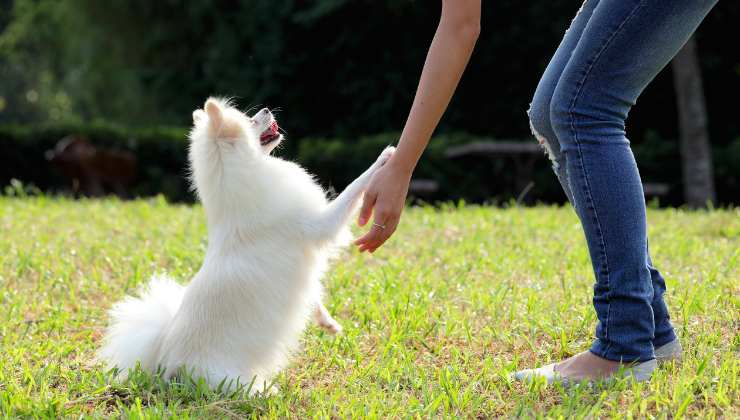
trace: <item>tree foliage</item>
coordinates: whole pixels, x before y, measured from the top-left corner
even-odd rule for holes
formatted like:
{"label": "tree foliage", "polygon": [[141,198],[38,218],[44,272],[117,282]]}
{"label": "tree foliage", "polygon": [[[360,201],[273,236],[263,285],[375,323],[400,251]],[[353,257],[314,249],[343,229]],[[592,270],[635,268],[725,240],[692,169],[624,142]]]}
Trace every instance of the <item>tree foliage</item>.
{"label": "tree foliage", "polygon": [[[0,78],[0,122],[81,121],[103,119],[129,125],[188,124],[191,111],[212,94],[234,96],[243,108],[266,105],[283,109],[282,123],[292,137],[321,136],[351,137],[400,129],[410,105],[428,45],[437,24],[440,2],[402,0],[230,1],[139,0],[0,0]],[[441,125],[441,131],[461,130],[500,138],[525,136],[528,132],[525,112],[537,81],[581,0],[527,2],[503,0],[484,4],[483,31],[466,74]],[[732,102],[740,84],[740,54],[725,41],[733,19],[740,17],[740,3],[720,2],[699,32],[713,140],[725,143],[740,132],[739,124],[724,104]],[[644,95],[630,119],[632,137],[639,139],[649,128],[668,138],[677,137],[671,78],[662,74]]]}

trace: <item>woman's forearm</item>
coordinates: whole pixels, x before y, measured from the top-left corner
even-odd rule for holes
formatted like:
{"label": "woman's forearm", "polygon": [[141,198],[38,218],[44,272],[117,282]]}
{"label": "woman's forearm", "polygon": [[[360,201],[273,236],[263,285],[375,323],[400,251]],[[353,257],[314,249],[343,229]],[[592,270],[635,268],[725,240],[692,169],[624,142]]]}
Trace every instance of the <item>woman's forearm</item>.
{"label": "woman's forearm", "polygon": [[405,171],[410,175],[427,145],[454,92],[471,55],[480,30],[480,0],[444,0],[442,8],[442,15],[424,65],[415,97],[396,151],[389,163]]}
{"label": "woman's forearm", "polygon": [[365,192],[358,222],[363,227],[374,212],[374,219],[371,229],[355,242],[361,252],[367,251],[372,253],[386,241],[395,231],[399,223],[407,195],[412,172],[450,100],[470,57],[480,29],[481,0],[443,0],[441,19],[428,53],[411,110],[395,153],[372,177]]}

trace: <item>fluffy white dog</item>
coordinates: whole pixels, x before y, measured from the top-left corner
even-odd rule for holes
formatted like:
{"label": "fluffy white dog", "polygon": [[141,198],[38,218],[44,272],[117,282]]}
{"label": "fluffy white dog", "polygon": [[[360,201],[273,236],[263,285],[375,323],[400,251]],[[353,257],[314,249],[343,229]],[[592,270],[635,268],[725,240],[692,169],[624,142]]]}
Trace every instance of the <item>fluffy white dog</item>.
{"label": "fluffy white dog", "polygon": [[330,333],[340,332],[341,327],[331,316],[321,302],[322,288],[320,281],[332,252],[352,239],[347,226],[371,176],[393,154],[393,148],[384,149],[376,162],[332,201],[328,202],[324,191],[305,170],[295,163],[269,156],[283,137],[271,112],[265,108],[250,118],[224,101],[212,98],[193,113],[194,125],[191,131],[189,156],[193,182],[206,213],[208,229],[208,247],[202,266],[189,285],[182,286],[167,277],[155,277],[138,298],[128,297],[110,310],[112,320],[97,358],[111,367],[117,367],[123,376],[140,361],[142,369],[153,372],[160,368],[168,378],[185,369],[196,377],[203,377],[212,388],[223,382],[228,387],[253,384],[252,391],[265,391],[265,386],[286,363],[310,317]]}

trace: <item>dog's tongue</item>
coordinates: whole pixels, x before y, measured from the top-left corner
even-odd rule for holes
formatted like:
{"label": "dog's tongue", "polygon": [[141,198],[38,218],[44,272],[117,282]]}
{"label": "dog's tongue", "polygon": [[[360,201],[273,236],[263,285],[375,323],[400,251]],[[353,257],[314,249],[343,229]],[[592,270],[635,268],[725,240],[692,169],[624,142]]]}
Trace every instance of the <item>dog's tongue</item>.
{"label": "dog's tongue", "polygon": [[273,121],[269,127],[260,135],[261,139],[264,139],[275,135],[278,134],[279,128],[279,127],[276,121]]}

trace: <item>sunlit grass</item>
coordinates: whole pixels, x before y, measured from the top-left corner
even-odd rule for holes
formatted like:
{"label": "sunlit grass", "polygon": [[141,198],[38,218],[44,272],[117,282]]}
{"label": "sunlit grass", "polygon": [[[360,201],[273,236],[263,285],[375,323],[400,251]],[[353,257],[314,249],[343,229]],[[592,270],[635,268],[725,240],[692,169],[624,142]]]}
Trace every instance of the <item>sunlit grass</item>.
{"label": "sunlit grass", "polygon": [[155,376],[138,373],[128,383],[112,383],[108,374],[92,362],[111,304],[158,272],[165,271],[185,283],[199,267],[205,249],[206,231],[201,207],[170,205],[159,199],[124,202],[114,200],[78,201],[42,197],[0,199],[0,415],[11,417],[145,416],[218,417],[418,417],[440,416],[484,417],[501,416],[643,416],[739,417],[740,337],[740,210],[701,212],[650,210],[649,217],[653,258],[668,280],[668,304],[685,349],[685,362],[661,367],[648,384],[618,382],[596,391],[510,382],[507,375],[517,368],[543,364],[588,348],[596,319],[590,303],[593,275],[578,222],[570,208],[545,207],[501,209],[482,207],[408,209],[394,240],[371,257],[347,251],[326,278],[328,306],[346,330],[334,339],[313,326],[306,331],[303,349],[277,383],[281,391],[267,399],[213,393],[196,381],[165,382]]}

